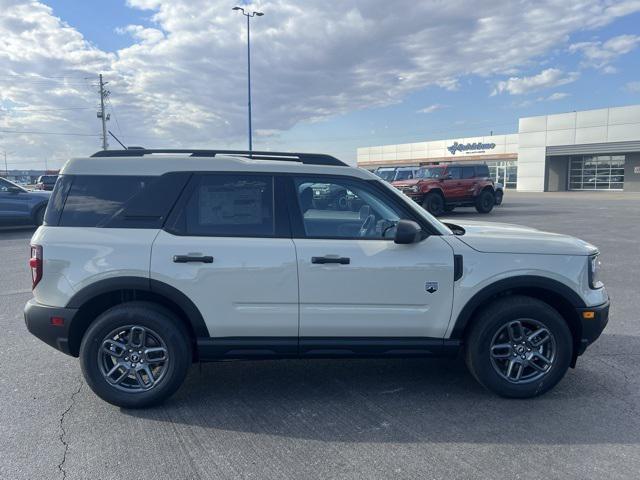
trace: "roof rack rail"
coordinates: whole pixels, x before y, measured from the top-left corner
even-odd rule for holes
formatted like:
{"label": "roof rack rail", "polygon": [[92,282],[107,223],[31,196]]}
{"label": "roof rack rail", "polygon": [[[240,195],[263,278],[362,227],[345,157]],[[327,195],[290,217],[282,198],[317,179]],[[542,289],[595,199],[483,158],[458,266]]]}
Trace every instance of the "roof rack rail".
{"label": "roof rack rail", "polygon": [[127,157],[142,156],[150,154],[190,154],[191,157],[214,157],[217,155],[231,155],[247,157],[253,160],[267,160],[299,162],[304,164],[334,166],[348,166],[346,163],[330,155],[324,154],[284,152],[258,151],[234,150],[211,150],[177,149],[147,149],[139,147],[135,147],[124,150],[104,150],[94,153],[91,157]]}

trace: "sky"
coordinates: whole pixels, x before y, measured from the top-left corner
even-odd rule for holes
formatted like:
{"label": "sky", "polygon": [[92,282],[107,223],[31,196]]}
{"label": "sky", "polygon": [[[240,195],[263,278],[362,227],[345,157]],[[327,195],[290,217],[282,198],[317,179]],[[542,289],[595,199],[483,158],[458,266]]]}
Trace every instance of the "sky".
{"label": "sky", "polygon": [[[640,0],[476,0],[472,1],[440,0],[418,1],[393,0],[262,0],[239,3],[248,10],[265,12],[251,23],[254,149],[327,152],[354,164],[357,147],[516,132],[519,117],[640,103]],[[102,72],[110,94],[107,102],[108,128],[126,144],[151,148],[247,148],[246,19],[231,9],[236,3],[218,0],[0,0],[0,154],[6,151],[9,169],[58,168],[70,157],[88,155],[101,148],[97,77]],[[110,148],[119,148],[114,139],[109,139]]]}

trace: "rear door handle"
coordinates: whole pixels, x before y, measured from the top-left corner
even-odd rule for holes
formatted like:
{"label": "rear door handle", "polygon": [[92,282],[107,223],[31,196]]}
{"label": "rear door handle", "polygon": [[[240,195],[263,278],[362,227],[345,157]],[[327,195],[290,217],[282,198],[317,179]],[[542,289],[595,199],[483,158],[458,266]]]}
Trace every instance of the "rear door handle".
{"label": "rear door handle", "polygon": [[350,264],[350,257],[343,257],[325,256],[323,257],[312,257],[311,261],[313,265],[314,264],[328,264],[332,263],[339,264],[344,264],[342,265]]}
{"label": "rear door handle", "polygon": [[209,263],[213,263],[214,259],[212,256],[187,255],[186,255],[173,255],[173,263],[188,263],[192,262]]}

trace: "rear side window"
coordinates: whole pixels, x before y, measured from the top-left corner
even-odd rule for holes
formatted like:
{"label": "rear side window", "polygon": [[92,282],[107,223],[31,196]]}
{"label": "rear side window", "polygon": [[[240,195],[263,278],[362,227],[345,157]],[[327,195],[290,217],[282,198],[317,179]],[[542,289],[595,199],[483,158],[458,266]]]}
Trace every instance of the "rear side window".
{"label": "rear side window", "polygon": [[476,166],[476,176],[479,177],[488,177],[490,176],[489,171],[489,169],[487,165],[478,165],[480,166]]}
{"label": "rear side window", "polygon": [[469,179],[474,177],[475,175],[475,168],[473,167],[463,167],[462,170],[462,178],[465,179]]}
{"label": "rear side window", "polygon": [[160,228],[191,174],[179,172],[156,176],[120,176],[92,175],[62,176],[57,182],[45,216],[45,224],[72,227],[144,228]]}
{"label": "rear side window", "polygon": [[207,236],[269,237],[275,234],[273,175],[221,174],[203,174],[194,176],[187,193],[187,199],[177,217],[174,225],[169,228],[174,232],[185,235]]}

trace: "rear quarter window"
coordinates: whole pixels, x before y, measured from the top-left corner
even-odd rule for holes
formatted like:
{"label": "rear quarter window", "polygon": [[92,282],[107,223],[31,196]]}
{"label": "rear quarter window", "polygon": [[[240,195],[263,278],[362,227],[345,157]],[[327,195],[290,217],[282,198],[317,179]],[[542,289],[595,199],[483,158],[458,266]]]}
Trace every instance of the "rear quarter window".
{"label": "rear quarter window", "polygon": [[160,176],[134,176],[86,175],[62,176],[56,184],[45,217],[45,224],[72,227],[141,228],[160,228],[191,174],[185,172],[167,174]]}

